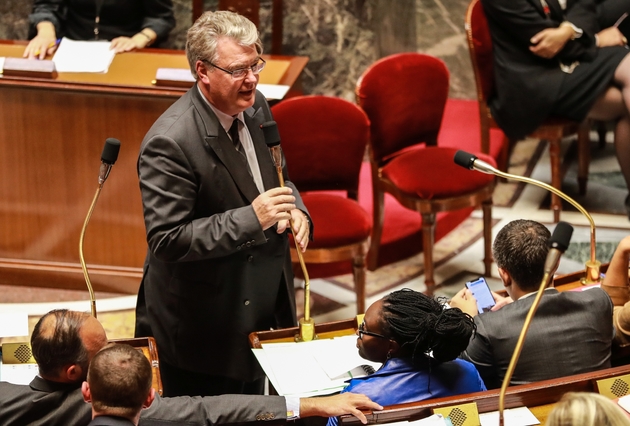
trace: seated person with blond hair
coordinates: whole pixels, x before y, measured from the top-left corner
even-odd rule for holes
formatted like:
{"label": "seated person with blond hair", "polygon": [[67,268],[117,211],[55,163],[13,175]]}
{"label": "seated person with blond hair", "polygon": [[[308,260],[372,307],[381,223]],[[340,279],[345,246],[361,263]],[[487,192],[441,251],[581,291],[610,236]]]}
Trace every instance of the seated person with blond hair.
{"label": "seated person with blond hair", "polygon": [[624,411],[612,401],[600,394],[584,392],[570,392],[565,394],[554,406],[547,419],[546,426],[630,426],[630,419]]}

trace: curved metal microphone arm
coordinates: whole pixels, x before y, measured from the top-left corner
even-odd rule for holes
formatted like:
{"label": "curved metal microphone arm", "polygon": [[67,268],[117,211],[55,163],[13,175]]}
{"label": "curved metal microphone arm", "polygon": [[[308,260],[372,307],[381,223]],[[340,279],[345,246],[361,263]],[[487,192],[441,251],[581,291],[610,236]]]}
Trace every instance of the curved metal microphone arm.
{"label": "curved metal microphone arm", "polygon": [[[315,334],[315,325],[314,321],[310,316],[310,282],[308,273],[302,252],[296,238],[294,238],[297,256],[299,261],[304,278],[304,317],[299,320],[299,334],[295,336],[295,341],[311,341],[317,337]],[[280,137],[276,121],[267,121],[260,126],[263,132],[264,137],[272,158],[272,161],[276,170],[281,188],[285,186],[282,166],[283,162],[282,150],[280,146]],[[293,219],[290,219],[290,228],[295,229]]]}
{"label": "curved metal microphone arm", "polygon": [[79,252],[81,265],[83,272],[85,281],[89,292],[90,298],[91,313],[93,317],[97,318],[96,307],[96,302],[94,292],[91,283],[88,271],[84,257],[83,246],[86,229],[99,196],[104,183],[101,183],[100,182],[98,187],[85,219],[80,235],[79,248]]}
{"label": "curved metal microphone arm", "polygon": [[600,270],[601,262],[596,260],[596,249],[595,224],[591,215],[578,203],[566,194],[554,187],[543,182],[530,178],[506,173],[499,170],[469,154],[473,158],[467,168],[489,174],[492,174],[503,178],[529,183],[547,190],[557,195],[568,202],[586,217],[590,225],[590,260],[585,263],[586,271],[586,276],[582,283],[587,284],[593,284],[600,281]]}

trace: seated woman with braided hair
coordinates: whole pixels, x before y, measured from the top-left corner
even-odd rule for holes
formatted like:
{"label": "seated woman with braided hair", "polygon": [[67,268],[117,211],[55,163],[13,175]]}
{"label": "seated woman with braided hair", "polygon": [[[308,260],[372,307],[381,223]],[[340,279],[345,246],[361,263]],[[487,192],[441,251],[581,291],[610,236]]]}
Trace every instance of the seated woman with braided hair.
{"label": "seated woman with braided hair", "polygon": [[[381,368],[369,376],[351,379],[349,385],[341,392],[357,392],[365,394],[380,405],[390,405],[487,390],[484,383],[473,364],[457,358],[466,348],[476,328],[472,318],[457,308],[445,309],[441,301],[409,289],[403,289],[390,294],[370,306],[358,331],[357,347],[361,356],[367,360],[384,363]],[[329,418],[328,426],[337,426],[338,418]]]}

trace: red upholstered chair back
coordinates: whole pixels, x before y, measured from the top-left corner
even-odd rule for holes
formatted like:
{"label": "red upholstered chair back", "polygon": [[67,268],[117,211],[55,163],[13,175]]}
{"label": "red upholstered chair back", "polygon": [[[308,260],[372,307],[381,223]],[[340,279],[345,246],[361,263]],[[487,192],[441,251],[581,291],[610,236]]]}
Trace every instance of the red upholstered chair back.
{"label": "red upholstered chair back", "polygon": [[408,147],[425,142],[428,146],[436,144],[449,89],[449,71],[441,60],[432,56],[418,53],[402,53],[386,57],[372,64],[357,81],[356,92],[357,102],[367,114],[371,122],[371,147],[373,159],[379,165],[393,154]]}
{"label": "red upholstered chair back", "polygon": [[342,99],[324,96],[299,96],[282,101],[271,108],[281,136],[281,145],[286,158],[289,176],[301,192],[317,190],[341,190],[356,194],[358,189],[360,168],[369,137],[369,120],[361,109],[352,103]]}
{"label": "red upholstered chair back", "polygon": [[469,45],[470,54],[476,81],[478,100],[486,102],[492,94],[494,89],[494,83],[492,41],[486,17],[480,0],[472,0],[467,10],[465,26]]}

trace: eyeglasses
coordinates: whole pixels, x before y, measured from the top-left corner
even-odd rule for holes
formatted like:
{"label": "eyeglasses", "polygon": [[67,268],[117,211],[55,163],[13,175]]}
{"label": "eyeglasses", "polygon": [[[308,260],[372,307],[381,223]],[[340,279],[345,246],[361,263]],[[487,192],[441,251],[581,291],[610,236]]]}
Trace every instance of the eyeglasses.
{"label": "eyeglasses", "polygon": [[264,68],[266,64],[265,60],[259,57],[257,61],[253,66],[242,68],[236,69],[231,71],[218,66],[208,61],[202,61],[207,63],[213,67],[231,75],[233,80],[241,80],[245,78],[248,74],[250,70],[254,75],[258,75]]}
{"label": "eyeglasses", "polygon": [[383,335],[365,330],[365,322],[363,322],[358,326],[358,331],[359,339],[363,340],[363,335],[367,335],[369,336],[381,338],[390,340],[389,339],[389,338]]}

